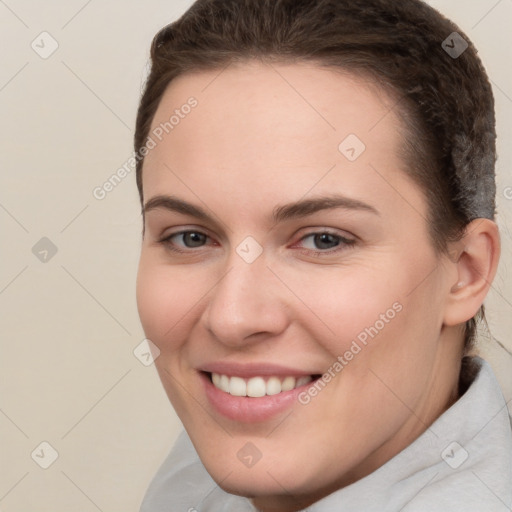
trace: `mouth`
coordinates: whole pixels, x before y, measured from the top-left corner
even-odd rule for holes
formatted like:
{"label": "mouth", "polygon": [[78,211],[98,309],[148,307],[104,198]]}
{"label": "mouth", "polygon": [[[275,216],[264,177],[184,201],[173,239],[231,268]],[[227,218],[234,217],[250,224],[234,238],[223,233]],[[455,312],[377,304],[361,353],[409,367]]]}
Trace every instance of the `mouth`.
{"label": "mouth", "polygon": [[233,396],[259,398],[266,396],[273,396],[299,388],[306,385],[320,377],[319,375],[310,375],[297,377],[293,376],[257,376],[249,378],[245,378],[237,376],[232,376],[212,372],[208,374],[210,380],[215,388]]}
{"label": "mouth", "polygon": [[274,418],[292,408],[298,401],[299,394],[303,392],[317,380],[322,374],[300,375],[288,375],[284,374],[276,375],[254,372],[250,375],[243,377],[239,375],[209,371],[199,371],[207,399],[215,412],[226,418],[239,423],[251,423],[264,422]]}

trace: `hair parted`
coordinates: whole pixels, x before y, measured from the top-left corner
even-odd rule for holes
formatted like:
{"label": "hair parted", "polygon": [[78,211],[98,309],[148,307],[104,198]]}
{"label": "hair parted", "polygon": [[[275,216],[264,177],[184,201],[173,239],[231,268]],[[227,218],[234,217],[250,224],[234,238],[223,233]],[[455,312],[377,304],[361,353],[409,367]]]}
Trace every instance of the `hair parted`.
{"label": "hair parted", "polygon": [[[145,145],[154,115],[167,86],[177,77],[188,72],[221,69],[232,63],[256,59],[272,62],[309,62],[369,78],[396,100],[394,111],[402,120],[404,169],[425,194],[429,210],[428,222],[433,244],[439,252],[445,252],[448,242],[460,238],[469,222],[477,218],[494,219],[496,186],[495,181],[496,143],[494,100],[491,85],[475,48],[466,35],[452,22],[421,0],[197,0],[184,15],[158,32],[151,45],[151,68],[138,110],[134,143],[136,153]],[[441,44],[455,32],[467,42],[468,47],[457,59],[448,54]],[[476,333],[476,321],[484,316],[483,305],[477,315],[465,324],[465,351],[471,349]],[[143,158],[137,160],[136,177],[141,203],[143,199],[142,176]]]}

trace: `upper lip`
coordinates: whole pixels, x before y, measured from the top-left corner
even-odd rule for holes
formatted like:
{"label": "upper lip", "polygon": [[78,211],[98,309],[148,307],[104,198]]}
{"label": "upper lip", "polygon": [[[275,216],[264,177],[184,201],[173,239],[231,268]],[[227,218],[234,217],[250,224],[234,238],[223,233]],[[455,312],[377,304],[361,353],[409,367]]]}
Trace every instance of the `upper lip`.
{"label": "upper lip", "polygon": [[291,376],[298,377],[314,375],[316,373],[269,363],[248,363],[224,362],[220,361],[206,364],[197,369],[205,372],[231,376],[235,376],[245,378],[250,378],[260,376],[273,376],[282,377]]}

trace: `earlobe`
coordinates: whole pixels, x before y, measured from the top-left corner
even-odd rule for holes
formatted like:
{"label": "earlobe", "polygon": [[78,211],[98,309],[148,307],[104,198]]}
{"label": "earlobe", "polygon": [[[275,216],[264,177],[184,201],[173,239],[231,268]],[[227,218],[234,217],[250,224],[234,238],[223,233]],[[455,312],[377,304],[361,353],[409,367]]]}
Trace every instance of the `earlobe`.
{"label": "earlobe", "polygon": [[466,228],[464,237],[458,243],[462,247],[457,257],[451,260],[456,267],[456,281],[451,283],[444,318],[444,325],[453,326],[466,322],[475,315],[485,299],[496,273],[500,254],[500,241],[498,227],[494,221],[487,219],[474,219]]}

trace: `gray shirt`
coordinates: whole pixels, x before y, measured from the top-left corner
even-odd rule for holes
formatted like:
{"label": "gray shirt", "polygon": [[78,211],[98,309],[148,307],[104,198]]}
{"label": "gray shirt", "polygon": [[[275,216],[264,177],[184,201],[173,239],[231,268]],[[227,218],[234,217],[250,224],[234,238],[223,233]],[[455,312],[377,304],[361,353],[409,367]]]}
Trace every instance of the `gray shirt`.
{"label": "gray shirt", "polygon": [[[465,393],[420,436],[415,441],[370,475],[326,497],[307,508],[307,512],[442,512],[453,511],[476,512],[504,512],[512,510],[512,427],[507,405],[490,365],[479,358],[480,371]],[[228,494],[217,486],[202,464],[186,432],[182,432],[152,481],[142,503],[140,512],[252,512],[256,510],[248,499]]]}

